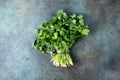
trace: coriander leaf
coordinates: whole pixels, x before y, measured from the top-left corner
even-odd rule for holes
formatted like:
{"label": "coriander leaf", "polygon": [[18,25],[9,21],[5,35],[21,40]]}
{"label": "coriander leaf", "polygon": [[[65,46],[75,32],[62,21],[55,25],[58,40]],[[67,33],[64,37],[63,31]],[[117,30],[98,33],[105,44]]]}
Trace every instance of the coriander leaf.
{"label": "coriander leaf", "polygon": [[44,21],[40,27],[34,31],[36,39],[33,41],[32,46],[36,49],[40,51],[44,54],[50,54],[52,58],[52,60],[51,60],[53,64],[54,65],[58,67],[68,67],[73,65],[72,59],[70,55],[70,50],[71,46],[75,43],[77,39],[81,38],[83,36],[87,36],[89,34],[89,30],[88,26],[84,23],[83,15],[79,15],[73,14],[74,15],[69,15],[65,12],[63,10],[59,10],[57,11],[55,16],[51,18],[52,19],[48,21]]}

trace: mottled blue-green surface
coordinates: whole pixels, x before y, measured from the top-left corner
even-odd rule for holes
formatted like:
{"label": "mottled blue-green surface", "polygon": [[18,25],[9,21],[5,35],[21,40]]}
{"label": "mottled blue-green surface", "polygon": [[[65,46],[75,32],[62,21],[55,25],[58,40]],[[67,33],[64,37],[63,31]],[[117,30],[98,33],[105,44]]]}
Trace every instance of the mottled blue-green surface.
{"label": "mottled blue-green surface", "polygon": [[[0,0],[0,80],[120,80],[120,0]],[[71,54],[74,59],[74,66],[70,68],[57,68],[52,65],[53,64],[49,62],[50,58],[48,55],[44,55],[37,51],[32,48],[31,44],[32,42],[35,38],[33,33],[45,19],[48,20],[53,16],[58,9],[62,9],[65,11],[70,14],[75,13],[84,15],[85,21],[89,26],[91,31],[88,37],[85,37],[77,41],[71,50]]]}

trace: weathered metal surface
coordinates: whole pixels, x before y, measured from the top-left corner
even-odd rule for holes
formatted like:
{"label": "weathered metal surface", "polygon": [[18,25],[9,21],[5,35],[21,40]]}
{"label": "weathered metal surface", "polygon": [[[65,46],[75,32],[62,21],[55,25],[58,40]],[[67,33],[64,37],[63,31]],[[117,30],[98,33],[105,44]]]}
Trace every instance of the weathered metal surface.
{"label": "weathered metal surface", "polygon": [[[120,80],[120,0],[0,0],[0,80]],[[57,68],[55,67],[49,62],[50,58],[49,56],[41,54],[37,51],[32,48],[31,43],[34,39],[34,36],[33,31],[46,19],[50,19],[55,13],[58,9],[62,9],[69,13],[69,14],[73,13],[82,14],[85,16],[85,21],[89,26],[91,31],[88,37],[85,37],[77,41],[75,45],[73,46],[71,50],[71,54],[74,59],[74,66],[70,68]]]}

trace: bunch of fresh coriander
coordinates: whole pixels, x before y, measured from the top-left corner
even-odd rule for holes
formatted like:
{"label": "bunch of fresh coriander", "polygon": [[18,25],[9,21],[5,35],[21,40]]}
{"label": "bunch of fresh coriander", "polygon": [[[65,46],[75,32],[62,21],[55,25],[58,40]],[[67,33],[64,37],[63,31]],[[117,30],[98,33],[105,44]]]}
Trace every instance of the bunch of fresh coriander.
{"label": "bunch of fresh coriander", "polygon": [[36,30],[35,31],[36,40],[33,43],[33,47],[38,50],[42,52],[44,54],[50,54],[52,58],[52,60],[51,60],[53,64],[54,65],[58,67],[68,67],[73,65],[72,59],[70,55],[70,50],[71,46],[75,43],[75,41],[83,36],[84,36],[88,35],[89,31],[89,30],[88,26],[84,23],[83,16],[81,15],[72,14],[74,15],[68,15],[64,12],[62,11],[64,10],[58,10],[56,14],[56,16],[52,17],[52,19],[48,21],[46,21]]}

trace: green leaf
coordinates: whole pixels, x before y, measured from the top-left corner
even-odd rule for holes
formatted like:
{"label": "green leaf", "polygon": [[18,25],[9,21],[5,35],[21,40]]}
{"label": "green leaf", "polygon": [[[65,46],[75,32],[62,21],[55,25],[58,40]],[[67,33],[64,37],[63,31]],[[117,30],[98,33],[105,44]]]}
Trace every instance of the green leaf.
{"label": "green leaf", "polygon": [[62,15],[64,13],[63,10],[58,10],[57,12],[58,16],[60,13]]}
{"label": "green leaf", "polygon": [[83,15],[81,15],[77,16],[78,19],[82,19],[83,17]]}
{"label": "green leaf", "polygon": [[66,34],[65,33],[62,29],[60,32],[61,37],[62,36]]}
{"label": "green leaf", "polygon": [[57,19],[58,18],[54,17],[51,19],[51,23],[55,23]]}
{"label": "green leaf", "polygon": [[63,16],[65,20],[68,18],[67,14],[65,13],[63,13]]}
{"label": "green leaf", "polygon": [[71,21],[74,22],[72,23],[76,24],[76,20],[75,19]]}
{"label": "green leaf", "polygon": [[61,19],[61,18],[64,12],[62,11],[64,10],[58,10],[57,13],[57,17],[60,21]]}
{"label": "green leaf", "polygon": [[55,32],[53,37],[51,38],[53,39],[57,39],[58,38],[58,34],[59,33]]}
{"label": "green leaf", "polygon": [[84,23],[83,19],[80,19],[79,21],[81,25],[84,25]]}
{"label": "green leaf", "polygon": [[74,14],[70,16],[72,17],[70,18],[75,18],[76,16],[76,14]]}
{"label": "green leaf", "polygon": [[89,31],[88,29],[83,29],[82,34],[83,35],[88,35]]}

